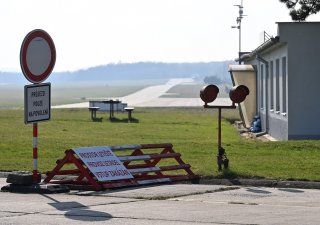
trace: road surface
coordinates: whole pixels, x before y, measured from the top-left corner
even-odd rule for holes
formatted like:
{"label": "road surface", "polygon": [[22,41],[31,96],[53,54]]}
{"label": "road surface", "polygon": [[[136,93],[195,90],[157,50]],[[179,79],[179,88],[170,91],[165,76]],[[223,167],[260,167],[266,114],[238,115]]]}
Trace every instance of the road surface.
{"label": "road surface", "polygon": [[[0,225],[6,225],[65,224],[71,225],[86,224],[105,224],[162,225],[221,224],[243,225],[248,224],[266,224],[299,225],[303,224],[316,225],[320,224],[320,190],[281,188],[248,187],[232,186],[209,185],[173,184],[154,186],[145,186],[134,188],[128,188],[97,192],[93,191],[75,191],[63,194],[20,194],[4,192],[0,192]],[[0,186],[5,185],[5,180],[1,177]]]}

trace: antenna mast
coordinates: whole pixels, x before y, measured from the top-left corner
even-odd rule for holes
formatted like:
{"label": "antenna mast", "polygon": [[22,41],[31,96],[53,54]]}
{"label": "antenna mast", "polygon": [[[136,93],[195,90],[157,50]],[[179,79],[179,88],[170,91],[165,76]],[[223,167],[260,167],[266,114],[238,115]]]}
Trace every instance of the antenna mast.
{"label": "antenna mast", "polygon": [[241,0],[241,5],[233,5],[239,8],[239,15],[236,20],[237,24],[237,26],[233,26],[230,28],[237,28],[239,31],[239,57],[238,61],[239,59],[239,64],[241,64],[241,58],[240,60],[241,54],[241,22],[244,16],[245,16],[247,15],[243,15],[243,0]]}

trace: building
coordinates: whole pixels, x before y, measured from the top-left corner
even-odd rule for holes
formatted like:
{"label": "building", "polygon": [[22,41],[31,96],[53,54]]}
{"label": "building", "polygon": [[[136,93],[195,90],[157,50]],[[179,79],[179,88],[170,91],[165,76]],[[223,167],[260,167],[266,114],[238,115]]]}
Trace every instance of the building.
{"label": "building", "polygon": [[255,100],[256,114],[261,117],[263,131],[269,134],[277,140],[285,140],[320,139],[320,22],[278,22],[278,35],[269,39],[250,53],[242,55],[241,60],[245,65],[252,65],[256,73],[256,87]]}

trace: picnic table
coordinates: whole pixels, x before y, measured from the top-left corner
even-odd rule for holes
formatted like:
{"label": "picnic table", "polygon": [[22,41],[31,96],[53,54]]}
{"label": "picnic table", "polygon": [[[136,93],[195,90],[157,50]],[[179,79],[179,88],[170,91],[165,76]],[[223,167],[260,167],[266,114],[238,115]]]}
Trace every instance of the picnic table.
{"label": "picnic table", "polygon": [[110,104],[109,113],[109,119],[115,118],[114,117],[114,105],[122,102],[118,100],[114,100],[110,99],[112,100],[109,100],[101,101],[106,104]]}
{"label": "picnic table", "polygon": [[122,103],[120,100],[116,99],[117,100],[111,99],[99,99],[95,100],[90,100],[89,103],[89,108],[92,108],[92,111],[94,107],[99,107],[98,111],[109,111],[109,119],[113,119],[114,117],[114,111],[124,111],[124,109],[127,105],[126,103]]}

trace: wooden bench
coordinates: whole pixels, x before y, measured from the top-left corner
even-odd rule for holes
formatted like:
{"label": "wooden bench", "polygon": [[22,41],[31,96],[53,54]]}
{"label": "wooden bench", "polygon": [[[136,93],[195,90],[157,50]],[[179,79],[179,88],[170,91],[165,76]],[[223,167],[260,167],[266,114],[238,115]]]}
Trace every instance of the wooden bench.
{"label": "wooden bench", "polygon": [[132,112],[134,111],[134,107],[125,107],[124,110],[128,112],[128,121],[129,123],[132,119]]}
{"label": "wooden bench", "polygon": [[96,119],[96,112],[101,108],[99,107],[88,107],[89,111],[91,111],[91,119],[94,120]]}

